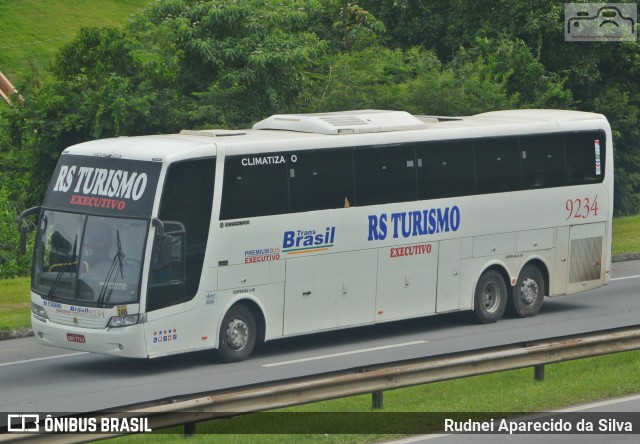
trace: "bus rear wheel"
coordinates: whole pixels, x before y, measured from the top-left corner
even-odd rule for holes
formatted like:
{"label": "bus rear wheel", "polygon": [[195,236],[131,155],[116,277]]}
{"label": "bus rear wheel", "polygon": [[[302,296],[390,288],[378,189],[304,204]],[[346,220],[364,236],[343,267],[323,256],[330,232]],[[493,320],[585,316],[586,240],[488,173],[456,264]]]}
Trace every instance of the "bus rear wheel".
{"label": "bus rear wheel", "polygon": [[538,267],[534,265],[528,264],[522,269],[513,292],[513,296],[511,300],[510,308],[518,317],[530,317],[536,315],[541,309],[546,291],[544,278]]}
{"label": "bus rear wheel", "polygon": [[504,279],[500,273],[494,270],[488,270],[483,273],[477,283],[474,298],[474,312],[479,322],[484,323],[493,323],[498,321],[502,316],[505,310],[507,301],[507,288]]}
{"label": "bus rear wheel", "polygon": [[254,314],[249,308],[244,305],[235,305],[226,313],[221,326],[219,337],[218,353],[222,361],[230,363],[243,361],[249,357],[255,345],[257,334],[257,326]]}

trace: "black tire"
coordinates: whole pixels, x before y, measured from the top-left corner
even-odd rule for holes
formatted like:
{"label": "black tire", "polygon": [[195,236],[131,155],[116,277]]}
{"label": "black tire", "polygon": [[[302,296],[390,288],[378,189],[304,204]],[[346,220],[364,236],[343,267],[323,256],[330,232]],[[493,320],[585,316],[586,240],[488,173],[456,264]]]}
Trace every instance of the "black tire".
{"label": "black tire", "polygon": [[227,362],[239,362],[247,359],[253,351],[255,345],[257,334],[257,327],[255,317],[252,311],[244,305],[235,305],[226,313],[221,326],[219,337],[218,353],[222,361]]}
{"label": "black tire", "polygon": [[530,317],[536,315],[540,310],[543,304],[544,298],[546,291],[545,281],[542,273],[536,265],[527,264],[522,270],[518,278],[517,283],[513,290],[513,295],[510,301],[510,311],[520,317]]}
{"label": "black tire", "polygon": [[506,307],[508,296],[506,284],[501,274],[494,270],[488,270],[482,274],[476,286],[474,298],[474,310],[477,320],[481,323],[493,323],[498,321],[502,316]]}

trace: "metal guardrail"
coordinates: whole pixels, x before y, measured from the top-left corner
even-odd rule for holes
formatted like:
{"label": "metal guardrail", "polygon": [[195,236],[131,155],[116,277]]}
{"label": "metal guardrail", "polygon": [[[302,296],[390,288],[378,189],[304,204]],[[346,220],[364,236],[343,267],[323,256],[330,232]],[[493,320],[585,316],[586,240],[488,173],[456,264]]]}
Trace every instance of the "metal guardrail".
{"label": "metal guardrail", "polygon": [[[153,430],[279,408],[332,399],[396,389],[416,385],[529,367],[534,367],[538,376],[543,365],[570,360],[640,349],[640,325],[584,334],[558,337],[544,340],[519,343],[431,357],[407,360],[369,367],[359,368],[223,390],[219,390],[163,399],[150,402],[119,407],[116,414],[103,411],[88,413],[86,417],[145,417]],[[0,443],[20,442],[79,443],[125,435],[126,434],[16,434],[0,435]]]}

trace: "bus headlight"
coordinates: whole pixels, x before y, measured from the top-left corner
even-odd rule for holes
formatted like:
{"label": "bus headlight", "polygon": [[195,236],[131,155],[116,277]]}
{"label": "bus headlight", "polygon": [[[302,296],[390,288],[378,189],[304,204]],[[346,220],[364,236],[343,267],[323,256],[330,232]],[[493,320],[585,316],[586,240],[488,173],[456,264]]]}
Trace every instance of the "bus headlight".
{"label": "bus headlight", "polygon": [[40,321],[45,323],[48,319],[46,312],[43,307],[34,303],[32,303],[32,312],[35,318]]}
{"label": "bus headlight", "polygon": [[133,314],[135,315],[119,316],[115,316],[111,317],[107,326],[115,328],[120,327],[124,327],[133,325],[137,324],[139,320],[139,314]]}

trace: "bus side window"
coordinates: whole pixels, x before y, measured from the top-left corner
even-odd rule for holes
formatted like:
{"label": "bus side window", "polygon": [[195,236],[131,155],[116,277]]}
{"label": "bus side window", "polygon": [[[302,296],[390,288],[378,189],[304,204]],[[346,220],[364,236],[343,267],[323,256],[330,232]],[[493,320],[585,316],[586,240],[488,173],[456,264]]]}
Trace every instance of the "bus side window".
{"label": "bus side window", "polygon": [[535,135],[521,137],[520,142],[520,147],[522,154],[522,163],[523,185],[523,189],[533,189],[555,187],[565,185],[565,157],[562,136],[558,135]]}
{"label": "bus side window", "polygon": [[[159,220],[178,222],[167,227],[167,233],[171,234],[171,252],[169,260],[176,262],[177,254],[176,249],[182,248],[184,252],[184,283],[180,286],[178,276],[168,276],[168,285],[155,285],[163,282],[160,275],[150,280],[148,302],[149,306],[156,309],[172,305],[192,299],[198,290],[202,272],[211,219],[216,162],[216,158],[203,158],[173,163],[168,169],[160,205]],[[166,270],[173,272],[179,269],[178,264]],[[162,271],[159,263],[157,272]],[[170,228],[176,226],[183,227],[179,229]],[[177,234],[170,233],[173,229]]]}
{"label": "bus side window", "polygon": [[480,194],[513,191],[521,189],[521,175],[519,137],[501,137],[499,138],[493,138],[479,139],[474,142],[477,178],[477,193]]}
{"label": "bus side window", "polygon": [[292,160],[289,164],[289,185],[291,212],[300,212],[348,207],[353,201],[354,190],[353,185],[353,169],[352,148],[339,149],[303,151],[292,153],[287,153],[287,157]]}
{"label": "bus side window", "polygon": [[570,133],[564,135],[564,140],[566,155],[567,177],[568,185],[599,183],[603,181],[606,161],[605,156],[606,137],[604,131],[586,131],[584,132]]}
{"label": "bus side window", "polygon": [[238,156],[226,156],[225,161],[220,219],[225,220],[281,214],[289,213],[287,166],[288,159],[281,153],[261,153],[252,155]]}
{"label": "bus side window", "polygon": [[166,231],[162,236],[156,235],[151,261],[151,269],[149,275],[149,279],[147,303],[147,311],[151,311],[176,304],[185,300],[186,268],[185,257],[185,228],[180,222],[167,221],[163,223],[165,228],[172,231]]}
{"label": "bus side window", "polygon": [[475,194],[475,174],[473,144],[469,141],[445,141],[441,142],[418,142],[415,147],[417,163],[418,185],[418,200],[471,195]]}
{"label": "bus side window", "polygon": [[416,180],[415,155],[412,145],[407,144],[380,147],[374,146],[358,147],[354,148],[355,193],[358,206],[413,201],[417,199]]}

